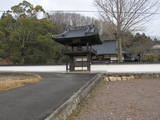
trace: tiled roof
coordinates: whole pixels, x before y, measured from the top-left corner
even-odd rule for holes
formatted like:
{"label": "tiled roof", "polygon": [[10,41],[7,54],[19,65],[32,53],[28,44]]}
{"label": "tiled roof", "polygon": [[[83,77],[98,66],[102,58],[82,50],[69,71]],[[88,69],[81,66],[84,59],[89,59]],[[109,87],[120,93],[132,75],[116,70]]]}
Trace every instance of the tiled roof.
{"label": "tiled roof", "polygon": [[99,55],[104,54],[117,54],[117,41],[115,40],[107,40],[103,41],[104,42],[100,45],[96,45],[92,47],[96,50],[97,50],[97,54]]}
{"label": "tiled roof", "polygon": [[[93,45],[97,44],[101,44],[101,40],[100,40],[98,32],[94,25],[88,25],[86,26],[70,27],[67,28],[64,33],[57,35],[52,36],[53,40],[54,39],[58,42],[63,44],[78,45],[86,45],[86,43],[92,44]],[[80,40],[78,44],[77,40]]]}
{"label": "tiled roof", "polygon": [[85,26],[73,27],[68,27],[65,32],[59,35],[53,37],[58,38],[72,38],[83,37],[95,34],[97,34],[97,30],[96,32],[94,26],[88,25],[89,26]]}

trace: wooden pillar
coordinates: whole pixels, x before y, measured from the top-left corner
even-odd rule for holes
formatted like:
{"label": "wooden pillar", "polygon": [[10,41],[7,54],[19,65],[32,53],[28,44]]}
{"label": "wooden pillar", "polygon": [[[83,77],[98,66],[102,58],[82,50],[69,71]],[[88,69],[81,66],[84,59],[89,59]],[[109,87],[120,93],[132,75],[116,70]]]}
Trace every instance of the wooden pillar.
{"label": "wooden pillar", "polygon": [[89,71],[91,71],[91,51],[92,49],[90,44],[90,46],[89,50],[90,48],[89,53]]}
{"label": "wooden pillar", "polygon": [[74,51],[74,46],[72,44],[72,51]]}
{"label": "wooden pillar", "polygon": [[88,63],[87,70],[90,71],[90,55],[88,53],[87,57],[88,56],[87,60],[88,58]]}
{"label": "wooden pillar", "polygon": [[[66,72],[69,72],[70,70],[70,61],[67,61],[66,64]],[[69,46],[65,45],[65,50],[68,51],[68,47]]]}
{"label": "wooden pillar", "polygon": [[[75,70],[74,61],[74,56],[72,55],[70,56],[70,60],[69,67],[70,65],[69,70],[71,72]],[[71,49],[72,47],[72,53],[74,50],[74,46],[72,44]]]}
{"label": "wooden pillar", "polygon": [[74,71],[75,70],[74,61],[74,57],[72,56],[70,56],[70,71]]}
{"label": "wooden pillar", "polygon": [[88,52],[87,57],[87,61],[88,65],[87,66],[87,70],[90,71],[91,69],[90,65],[91,61],[91,45],[90,47],[89,43],[87,43],[87,50]]}
{"label": "wooden pillar", "polygon": [[89,49],[89,43],[87,43],[87,52]]}

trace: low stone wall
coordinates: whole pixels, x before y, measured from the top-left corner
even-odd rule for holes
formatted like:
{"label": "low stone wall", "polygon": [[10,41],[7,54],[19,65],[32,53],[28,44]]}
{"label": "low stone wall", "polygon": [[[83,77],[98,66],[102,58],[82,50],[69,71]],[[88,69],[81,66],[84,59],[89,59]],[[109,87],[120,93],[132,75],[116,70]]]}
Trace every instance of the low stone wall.
{"label": "low stone wall", "polygon": [[97,74],[95,77],[86,84],[68,100],[56,110],[49,116],[43,120],[66,120],[68,116],[72,114],[73,112],[84,99],[95,87],[100,81],[101,80],[103,79],[103,74]]}
{"label": "low stone wall", "polygon": [[148,78],[152,79],[155,78],[160,78],[160,73],[137,73],[139,74],[135,73],[107,73],[105,74],[104,75],[104,80],[107,81],[123,81],[128,80],[141,79]]}

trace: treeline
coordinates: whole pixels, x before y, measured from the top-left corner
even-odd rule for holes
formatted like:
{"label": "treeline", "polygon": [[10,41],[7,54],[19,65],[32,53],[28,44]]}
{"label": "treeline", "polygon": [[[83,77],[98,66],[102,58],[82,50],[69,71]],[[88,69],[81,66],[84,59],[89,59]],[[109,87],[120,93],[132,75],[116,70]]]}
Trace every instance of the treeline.
{"label": "treeline", "polygon": [[[130,33],[131,34],[126,34],[124,39],[123,40],[123,47],[124,51],[126,51],[128,55],[132,56],[130,57],[134,57],[140,60],[137,61],[142,62],[160,62],[160,54],[156,52],[158,51],[152,47],[155,45],[159,45],[158,44],[160,45],[160,41],[155,38],[156,39],[153,39],[147,36],[143,33],[144,34],[137,33],[134,35]],[[140,58],[137,58],[138,57]]]}
{"label": "treeline", "polygon": [[[81,14],[67,13],[56,13],[50,14],[46,13],[42,7],[38,5],[34,7],[30,2],[24,1],[16,5],[11,8],[11,11],[4,12],[0,19],[0,61],[9,61],[6,63],[17,64],[64,64],[69,59],[63,55],[63,51],[65,51],[65,47],[55,42],[51,37],[53,34],[57,34],[63,32],[65,28],[69,25],[75,26],[92,24],[96,25],[100,32],[101,38],[103,40],[112,39],[116,39],[114,33],[111,29],[115,26],[108,23],[105,23],[99,20],[92,18],[80,15]],[[155,41],[148,37],[144,34],[138,34],[134,35],[130,32],[124,33],[123,44],[123,50],[130,54],[139,54],[143,55],[150,52],[153,45],[159,43],[155,39]],[[38,18],[43,15],[42,19]]]}
{"label": "treeline", "polygon": [[[7,12],[3,14],[0,20],[0,56],[1,60],[7,59],[6,60],[10,62],[8,63],[19,64],[52,64],[63,63],[66,59],[62,54],[63,50],[64,52],[64,47],[53,40],[52,40],[51,36],[56,33],[56,25],[49,21],[47,17],[48,16],[41,6],[34,6],[28,2],[27,1],[23,1],[23,2],[16,5],[11,8],[12,12],[11,11],[7,11]],[[46,17],[42,19],[38,19],[39,14],[40,14]]]}

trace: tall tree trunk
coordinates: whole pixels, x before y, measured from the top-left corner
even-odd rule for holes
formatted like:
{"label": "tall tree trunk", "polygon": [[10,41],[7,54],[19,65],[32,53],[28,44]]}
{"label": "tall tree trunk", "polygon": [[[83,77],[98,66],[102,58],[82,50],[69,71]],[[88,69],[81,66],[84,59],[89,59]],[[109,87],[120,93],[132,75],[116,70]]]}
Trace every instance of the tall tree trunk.
{"label": "tall tree trunk", "polygon": [[117,0],[116,2],[117,12],[117,20],[116,18],[117,22],[117,34],[118,48],[118,61],[119,63],[122,62],[122,34],[121,29],[122,31],[122,25],[121,18],[122,10],[121,1]]}
{"label": "tall tree trunk", "polygon": [[121,32],[117,29],[116,37],[117,43],[117,47],[118,59],[118,63],[119,63],[123,62],[123,58],[122,47],[122,36]]}
{"label": "tall tree trunk", "polygon": [[119,63],[123,62],[123,58],[122,47],[122,39],[120,35],[118,38],[118,61]]}

